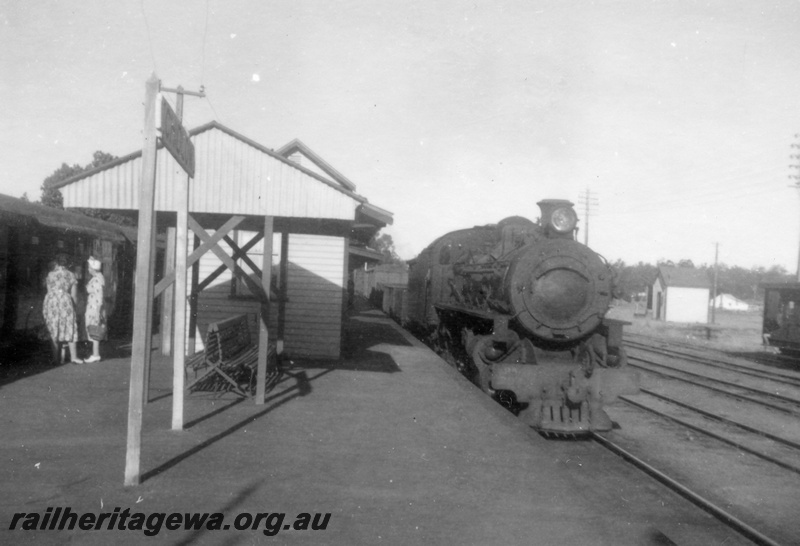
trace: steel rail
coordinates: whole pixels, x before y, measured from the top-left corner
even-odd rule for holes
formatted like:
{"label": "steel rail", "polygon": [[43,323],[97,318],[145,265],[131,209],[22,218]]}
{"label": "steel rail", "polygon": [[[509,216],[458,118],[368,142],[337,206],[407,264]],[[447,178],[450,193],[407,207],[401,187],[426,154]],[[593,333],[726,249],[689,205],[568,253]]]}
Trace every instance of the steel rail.
{"label": "steel rail", "polygon": [[700,414],[704,416],[742,429],[765,437],[776,442],[780,443],[792,448],[800,450],[800,444],[789,439],[783,438],[743,423],[738,422],[723,416],[715,414],[662,394],[646,389],[639,389],[644,393]]}
{"label": "steel rail", "polygon": [[641,343],[626,341],[626,345],[638,349],[669,357],[687,359],[707,366],[743,374],[764,379],[777,381],[794,386],[800,387],[800,379],[796,375],[788,374],[784,374],[767,370],[758,370],[739,364],[714,360],[686,353],[666,349],[651,347]]}
{"label": "steel rail", "polygon": [[[741,389],[787,402],[800,406],[800,399],[792,398],[768,391],[763,390],[716,378],[711,377],[696,373],[683,370],[664,364],[651,361],[638,357],[632,356],[628,356],[629,364],[640,369],[646,370],[647,368],[634,364],[630,364],[630,360],[636,360],[654,366],[664,368],[694,377],[698,377],[706,380]],[[659,371],[647,370],[655,373],[660,373]]]}
{"label": "steel rail", "polygon": [[[619,396],[623,401],[631,405],[654,414],[658,416],[705,435],[755,456],[782,468],[789,470],[800,475],[800,468],[775,458],[769,455],[747,446],[741,443],[678,418],[667,414],[663,412],[632,400],[625,396]],[[796,448],[800,447],[790,441],[787,443],[783,440],[750,428],[745,425],[739,424],[731,421],[727,421],[730,425],[740,427],[749,432],[761,435],[790,447]],[[713,419],[726,422],[725,419],[691,407],[676,401],[675,403],[702,414]],[[652,394],[658,398],[662,398],[658,395]]]}
{"label": "steel rail", "polygon": [[667,373],[663,371],[653,370],[633,364],[629,364],[642,370],[676,380],[711,391],[724,394],[731,397],[755,403],[765,407],[786,413],[800,416],[800,410],[796,410],[773,404],[769,402],[710,385],[694,381],[690,379]]}
{"label": "steel rail", "polygon": [[681,484],[608,439],[593,431],[592,437],[596,442],[635,466],[707,512],[737,532],[759,545],[764,546],[781,546],[779,543],[744,522],[687,487]]}
{"label": "steel rail", "polygon": [[[695,344],[685,343],[673,339],[658,338],[641,334],[626,332],[624,336],[626,343],[635,343],[647,345],[652,342],[659,343],[688,350],[705,351],[726,354],[719,349]],[[757,364],[768,365],[771,363],[797,365],[800,361],[797,357],[793,357],[782,354],[778,354],[765,350],[761,355],[752,357],[747,359]]]}

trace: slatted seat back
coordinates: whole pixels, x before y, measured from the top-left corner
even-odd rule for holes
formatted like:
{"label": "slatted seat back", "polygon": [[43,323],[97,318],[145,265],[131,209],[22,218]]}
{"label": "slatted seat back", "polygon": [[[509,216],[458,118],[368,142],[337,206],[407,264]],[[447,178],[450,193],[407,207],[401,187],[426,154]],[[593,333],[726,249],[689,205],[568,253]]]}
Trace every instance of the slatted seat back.
{"label": "slatted seat back", "polygon": [[207,334],[206,352],[208,360],[213,363],[223,363],[234,358],[244,351],[252,348],[250,334],[246,315],[238,315],[219,322],[213,323],[209,326]]}

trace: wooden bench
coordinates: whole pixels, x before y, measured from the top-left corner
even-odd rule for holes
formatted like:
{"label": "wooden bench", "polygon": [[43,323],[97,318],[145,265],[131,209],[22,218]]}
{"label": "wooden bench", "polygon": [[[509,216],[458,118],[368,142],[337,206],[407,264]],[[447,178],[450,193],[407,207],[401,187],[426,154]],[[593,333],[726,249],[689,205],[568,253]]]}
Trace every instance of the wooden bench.
{"label": "wooden bench", "polygon": [[[186,384],[186,390],[221,391],[233,391],[243,396],[250,396],[254,394],[257,377],[258,355],[258,346],[252,343],[246,315],[237,315],[209,325],[206,335],[205,350],[189,358],[186,364],[187,376],[190,369],[196,376]],[[270,342],[268,350],[268,363],[277,361],[275,345]]]}

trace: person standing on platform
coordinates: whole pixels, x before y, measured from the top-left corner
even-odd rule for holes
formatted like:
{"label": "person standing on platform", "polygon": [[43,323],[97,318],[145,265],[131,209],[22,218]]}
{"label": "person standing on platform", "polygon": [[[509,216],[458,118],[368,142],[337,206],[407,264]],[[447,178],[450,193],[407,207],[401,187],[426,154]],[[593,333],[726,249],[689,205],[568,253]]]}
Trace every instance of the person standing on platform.
{"label": "person standing on platform", "polygon": [[43,314],[50,337],[53,353],[53,360],[56,365],[61,364],[63,359],[61,354],[62,344],[67,342],[69,349],[71,361],[75,364],[84,363],[77,356],[76,344],[78,340],[78,332],[75,309],[75,301],[77,297],[77,280],[75,276],[68,268],[68,259],[66,255],[60,254],[51,263],[49,272],[46,279],[47,292],[43,302]]}
{"label": "person standing on platform", "polygon": [[92,343],[93,350],[91,356],[84,361],[89,363],[101,361],[100,350],[100,342],[107,338],[106,315],[104,301],[104,294],[105,280],[101,271],[102,265],[101,261],[92,255],[87,261],[90,278],[86,285],[87,299],[85,318],[85,323],[88,337]]}

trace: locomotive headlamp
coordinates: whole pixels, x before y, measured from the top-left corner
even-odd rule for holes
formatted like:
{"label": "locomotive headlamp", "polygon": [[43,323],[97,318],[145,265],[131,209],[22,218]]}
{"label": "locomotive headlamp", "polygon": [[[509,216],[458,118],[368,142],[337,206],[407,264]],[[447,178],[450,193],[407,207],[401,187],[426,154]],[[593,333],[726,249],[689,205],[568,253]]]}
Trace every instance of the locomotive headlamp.
{"label": "locomotive headlamp", "polygon": [[537,202],[541,212],[540,223],[545,229],[548,237],[563,238],[572,238],[578,219],[573,207],[573,203],[567,200],[553,199],[548,199]]}
{"label": "locomotive headlamp", "polygon": [[554,210],[551,217],[550,222],[553,228],[560,233],[566,233],[570,232],[575,228],[577,221],[577,217],[575,211],[571,208],[565,207],[561,207]]}

